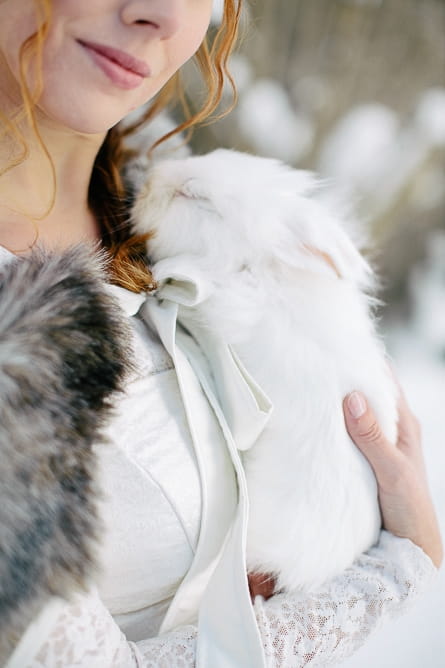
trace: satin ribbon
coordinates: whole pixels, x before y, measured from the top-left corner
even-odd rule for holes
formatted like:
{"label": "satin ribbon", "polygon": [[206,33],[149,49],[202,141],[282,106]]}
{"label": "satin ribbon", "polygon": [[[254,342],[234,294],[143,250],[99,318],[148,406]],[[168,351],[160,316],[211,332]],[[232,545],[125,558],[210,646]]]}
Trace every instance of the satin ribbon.
{"label": "satin ribbon", "polygon": [[198,621],[197,655],[196,664],[198,668],[262,668],[266,663],[249,593],[246,570],[246,535],[248,512],[247,488],[239,451],[250,448],[267,424],[272,408],[271,403],[245,369],[232,348],[205,329],[193,324],[187,312],[209,296],[211,288],[203,275],[196,271],[191,262],[179,264],[174,258],[155,268],[155,276],[160,285],[156,298],[147,297],[138,313],[156,331],[173,359],[195,449],[202,482],[203,512],[199,542],[193,564],[177,592],[162,625],[161,632],[172,630],[177,626]]}

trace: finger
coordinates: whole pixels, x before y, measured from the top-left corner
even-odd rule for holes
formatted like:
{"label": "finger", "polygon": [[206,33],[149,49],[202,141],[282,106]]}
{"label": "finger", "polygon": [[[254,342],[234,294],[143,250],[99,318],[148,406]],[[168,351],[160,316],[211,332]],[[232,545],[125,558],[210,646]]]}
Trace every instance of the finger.
{"label": "finger", "polygon": [[398,446],[402,451],[410,453],[414,448],[415,451],[419,450],[420,444],[420,434],[421,430],[419,421],[412,411],[403,388],[395,372],[394,368],[390,363],[390,368],[393,378],[398,390],[397,406],[398,410]]}
{"label": "finger", "polygon": [[405,401],[400,400],[398,406],[398,425],[399,441],[398,445],[401,450],[409,452],[419,450],[421,439],[421,432],[420,423]]}
{"label": "finger", "polygon": [[404,423],[411,423],[416,424],[417,420],[410,406],[405,392],[396,373],[394,366],[389,362],[389,366],[393,379],[398,391],[397,400],[397,404],[399,415],[403,420]]}
{"label": "finger", "polygon": [[343,405],[346,427],[351,438],[370,463],[378,479],[386,471],[388,464],[388,459],[392,457],[395,452],[395,448],[384,435],[373,412],[368,405],[365,398],[361,393],[354,391],[345,398]]}

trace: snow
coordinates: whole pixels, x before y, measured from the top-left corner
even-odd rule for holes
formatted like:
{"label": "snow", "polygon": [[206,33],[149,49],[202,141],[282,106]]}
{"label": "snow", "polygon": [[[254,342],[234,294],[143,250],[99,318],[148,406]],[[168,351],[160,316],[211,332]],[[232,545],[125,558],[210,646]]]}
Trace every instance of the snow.
{"label": "snow", "polygon": [[382,169],[386,172],[385,165],[392,156],[399,131],[400,124],[397,114],[382,104],[367,104],[358,106],[349,111],[334,127],[324,143],[320,156],[319,167],[322,174],[329,175],[335,175],[335,180],[361,192],[373,191],[381,179]]}
{"label": "snow", "polygon": [[[252,65],[247,57],[239,53],[234,53],[230,59],[230,71],[236,83],[237,90],[239,95],[242,95],[244,91],[246,91],[251,84],[254,78],[254,73]],[[231,91],[230,87],[227,88]]]}
{"label": "snow", "polygon": [[224,0],[213,0],[211,20],[212,24],[217,25],[221,23],[223,17],[224,7]]}
{"label": "snow", "polygon": [[263,78],[256,80],[244,93],[240,98],[237,110],[237,119],[240,130],[251,146],[253,151],[261,155],[265,155],[291,163],[298,162],[311,148],[314,135],[314,129],[309,118],[293,109],[289,96],[283,86],[273,79]]}
{"label": "snow", "polygon": [[445,360],[445,233],[441,231],[436,231],[429,236],[427,243],[427,259],[419,266],[414,268],[410,276],[410,291],[415,304],[415,313],[412,324],[413,333],[422,340],[431,351],[431,354]]}
{"label": "snow", "polygon": [[[445,88],[435,87],[424,91],[418,100],[412,115],[402,124],[395,112],[384,105],[374,103],[358,105],[345,114],[333,128],[324,142],[319,156],[318,169],[324,176],[331,177],[352,197],[356,196],[364,203],[369,219],[377,219],[393,207],[408,186],[412,190],[414,199],[422,210],[443,198],[444,187],[443,171],[437,167],[427,170],[431,154],[436,150],[442,150],[445,145]],[[422,186],[428,190],[421,191]]]}
{"label": "snow", "polygon": [[419,130],[427,141],[433,145],[445,147],[445,88],[435,87],[424,92],[420,99],[416,112],[416,122]]}

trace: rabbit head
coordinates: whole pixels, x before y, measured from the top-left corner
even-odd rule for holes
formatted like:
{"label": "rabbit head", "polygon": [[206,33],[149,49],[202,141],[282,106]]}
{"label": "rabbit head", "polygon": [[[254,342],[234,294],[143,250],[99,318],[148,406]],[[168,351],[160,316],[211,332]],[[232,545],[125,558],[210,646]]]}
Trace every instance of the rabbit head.
{"label": "rabbit head", "polygon": [[167,258],[182,256],[192,257],[198,267],[219,272],[239,271],[246,267],[253,271],[266,269],[272,263],[281,263],[303,269],[327,270],[326,258],[337,274],[363,283],[370,272],[367,264],[356,250],[330,210],[317,199],[318,184],[311,173],[293,169],[275,160],[222,149],[205,155],[159,162],[150,170],[148,180],[137,199],[133,212],[134,232],[152,234],[149,244],[149,255],[154,263]]}

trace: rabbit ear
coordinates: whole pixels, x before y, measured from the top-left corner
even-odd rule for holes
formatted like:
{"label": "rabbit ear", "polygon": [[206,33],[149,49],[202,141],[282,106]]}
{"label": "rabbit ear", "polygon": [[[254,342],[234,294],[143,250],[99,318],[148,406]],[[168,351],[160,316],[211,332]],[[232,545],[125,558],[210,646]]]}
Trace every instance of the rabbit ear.
{"label": "rabbit ear", "polygon": [[295,204],[294,210],[287,212],[285,225],[286,231],[282,239],[278,253],[281,260],[292,266],[338,277],[352,282],[361,288],[368,289],[373,287],[373,272],[370,266],[346,232],[345,227],[340,218],[335,216],[325,204],[308,197],[301,197]]}
{"label": "rabbit ear", "polygon": [[335,263],[332,257],[328,253],[309,245],[303,243],[303,248],[311,255],[321,260],[335,273],[338,278],[342,278],[342,276],[339,269]]}

